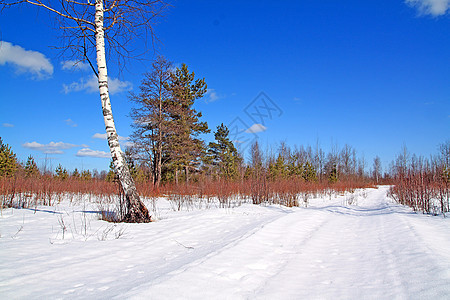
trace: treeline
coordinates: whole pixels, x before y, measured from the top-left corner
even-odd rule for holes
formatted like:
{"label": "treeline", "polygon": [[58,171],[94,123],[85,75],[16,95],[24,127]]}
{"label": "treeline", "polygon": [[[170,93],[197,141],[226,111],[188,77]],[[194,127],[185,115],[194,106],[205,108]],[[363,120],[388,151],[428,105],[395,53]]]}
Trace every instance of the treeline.
{"label": "treeline", "polygon": [[[204,154],[197,167],[192,167],[190,173],[180,172],[177,184],[173,170],[162,168],[163,180],[159,187],[154,184],[154,170],[152,170],[152,163],[135,154],[136,149],[126,149],[125,154],[127,162],[141,196],[148,198],[164,195],[171,199],[179,199],[181,204],[190,202],[182,199],[204,198],[209,199],[216,198],[223,205],[229,205],[231,200],[248,201],[256,204],[263,203],[277,203],[289,206],[297,206],[302,203],[306,205],[309,198],[314,195],[323,194],[333,191],[353,191],[357,188],[367,187],[374,182],[364,171],[365,163],[363,159],[358,159],[355,150],[349,146],[345,146],[342,150],[326,153],[318,147],[297,147],[293,149],[282,143],[276,151],[263,151],[256,141],[250,148],[250,160],[245,162],[229,139],[227,126],[220,125],[215,133],[215,140],[206,147]],[[69,172],[59,164],[53,173],[43,168],[39,169],[31,155],[25,163],[20,163],[9,146],[1,141],[0,178],[0,193],[3,205],[12,206],[28,207],[30,203],[50,205],[64,197],[72,199],[74,195],[88,194],[103,197],[111,197],[121,192],[112,165],[109,172],[91,172],[87,170]]]}

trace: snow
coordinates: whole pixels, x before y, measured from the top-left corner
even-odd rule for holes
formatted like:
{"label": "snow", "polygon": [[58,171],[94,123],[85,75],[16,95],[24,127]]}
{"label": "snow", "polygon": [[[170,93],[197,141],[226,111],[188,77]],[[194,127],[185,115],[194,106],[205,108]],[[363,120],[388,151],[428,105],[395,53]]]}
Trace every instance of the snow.
{"label": "snow", "polygon": [[339,196],[311,199],[308,208],[288,208],[274,205],[262,206],[247,204],[232,208],[197,209],[190,211],[173,211],[165,198],[157,201],[159,221],[147,224],[111,224],[99,220],[95,212],[98,208],[93,203],[63,201],[55,207],[39,206],[35,209],[5,209],[0,218],[0,299],[56,298],[123,299],[388,299],[448,299],[450,292],[450,220],[441,216],[431,216],[413,213],[410,209],[393,203],[386,195],[387,186]]}

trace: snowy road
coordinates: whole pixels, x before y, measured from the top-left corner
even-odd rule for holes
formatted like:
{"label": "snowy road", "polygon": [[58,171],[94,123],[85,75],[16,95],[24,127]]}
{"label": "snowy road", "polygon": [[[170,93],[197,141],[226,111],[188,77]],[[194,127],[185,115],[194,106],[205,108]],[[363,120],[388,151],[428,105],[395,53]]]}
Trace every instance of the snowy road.
{"label": "snowy road", "polygon": [[[358,205],[343,205],[343,199],[323,199],[312,203],[312,207],[292,209],[246,205],[235,209],[198,211],[176,215],[155,223],[131,225],[126,228],[127,235],[123,238],[101,241],[95,240],[81,241],[74,239],[60,244],[48,243],[48,213],[36,214],[16,211],[13,217],[0,219],[2,224],[0,275],[0,298],[85,298],[190,299],[448,299],[450,295],[450,224],[447,219],[411,213],[409,209],[394,204],[386,198],[387,187],[368,190],[367,196],[357,198]],[[21,232],[12,238],[19,223],[24,224]],[[92,230],[104,222],[92,221]]]}

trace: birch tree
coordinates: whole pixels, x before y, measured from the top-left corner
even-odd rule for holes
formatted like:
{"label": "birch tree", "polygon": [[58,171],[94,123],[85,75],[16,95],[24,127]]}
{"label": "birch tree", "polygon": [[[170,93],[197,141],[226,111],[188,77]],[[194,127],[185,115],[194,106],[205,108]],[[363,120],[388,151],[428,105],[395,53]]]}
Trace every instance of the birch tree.
{"label": "birch tree", "polygon": [[377,185],[378,184],[381,177],[382,169],[380,156],[376,156],[373,161],[373,177],[376,181]]}
{"label": "birch tree", "polygon": [[[121,220],[125,222],[150,222],[150,217],[147,209],[140,199],[133,180],[120,147],[113,117],[109,93],[106,55],[113,56],[117,59],[119,66],[124,66],[123,62],[132,55],[130,47],[133,41],[146,40],[147,35],[154,39],[152,25],[156,17],[162,14],[167,6],[162,0],[147,1],[129,0],[55,0],[51,1],[31,0],[25,0],[12,2],[0,0],[0,8],[20,4],[27,4],[36,6],[52,12],[59,25],[59,29],[64,39],[63,51],[68,51],[80,61],[88,62],[98,79],[98,83],[103,115],[108,142],[115,170],[123,189],[126,201],[126,212]],[[95,56],[96,67],[94,62]]]}

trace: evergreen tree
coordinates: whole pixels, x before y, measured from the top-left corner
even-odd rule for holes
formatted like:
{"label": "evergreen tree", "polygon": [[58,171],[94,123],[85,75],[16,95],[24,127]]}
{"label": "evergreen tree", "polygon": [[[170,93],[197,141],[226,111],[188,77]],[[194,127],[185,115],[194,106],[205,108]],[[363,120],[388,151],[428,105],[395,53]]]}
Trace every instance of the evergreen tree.
{"label": "evergreen tree", "polygon": [[277,176],[277,171],[275,167],[275,163],[273,159],[274,158],[270,158],[268,164],[267,170],[268,174],[268,178],[272,180],[276,180]]}
{"label": "evergreen tree", "polygon": [[334,164],[333,164],[330,171],[328,178],[328,181],[331,183],[336,183],[338,181],[338,177],[337,166]]}
{"label": "evergreen tree", "polygon": [[40,173],[35,161],[33,157],[30,155],[27,159],[27,161],[24,169],[26,178],[27,177],[35,177],[39,176]]}
{"label": "evergreen tree", "polygon": [[179,169],[184,168],[185,172],[186,181],[189,181],[189,169],[194,166],[198,165],[205,148],[204,142],[197,137],[201,134],[210,132],[207,123],[198,121],[202,116],[201,112],[197,112],[193,107],[195,101],[203,96],[207,90],[207,86],[204,79],[195,79],[194,72],[190,73],[185,63],[181,67],[171,74],[170,82],[167,87],[171,94],[170,100],[168,104],[170,120],[169,127],[169,132],[168,154],[170,161],[170,165],[177,175]]}
{"label": "evergreen tree", "polygon": [[304,164],[302,176],[305,181],[309,182],[313,182],[317,181],[317,176],[316,171],[312,164],[308,161]]}
{"label": "evergreen tree", "polygon": [[240,163],[240,158],[237,150],[234,145],[229,138],[229,130],[223,123],[217,127],[217,131],[215,133],[215,138],[216,142],[210,142],[208,148],[206,159],[208,163],[214,166],[219,171],[219,175],[227,179],[237,179],[239,174],[238,171],[238,166]]}
{"label": "evergreen tree", "polygon": [[59,179],[64,180],[68,178],[68,173],[66,169],[61,166],[63,165],[59,164],[56,169],[55,172],[56,173],[55,177]]}
{"label": "evergreen tree", "polygon": [[298,157],[295,155],[290,155],[289,158],[287,165],[287,170],[288,176],[293,177],[298,177],[302,175],[303,173],[303,168],[302,164],[298,162]]}
{"label": "evergreen tree", "polygon": [[285,159],[283,155],[280,153],[278,156],[276,161],[275,162],[276,178],[283,178],[283,179],[287,177],[287,167],[285,163]]}
{"label": "evergreen tree", "polygon": [[85,170],[83,171],[82,171],[81,175],[81,179],[87,181],[92,179],[92,175],[90,171],[89,170]]}
{"label": "evergreen tree", "polygon": [[148,168],[141,164],[140,166],[136,168],[135,181],[139,183],[141,183],[148,182],[151,178],[151,173],[150,173]]}
{"label": "evergreen tree", "polygon": [[112,160],[111,160],[109,168],[109,170],[105,179],[108,182],[118,182],[118,177],[115,173],[114,164]]}
{"label": "evergreen tree", "polygon": [[78,168],[75,168],[71,176],[72,176],[72,178],[78,179],[82,176],[81,175],[77,169]]}
{"label": "evergreen tree", "polygon": [[11,148],[8,144],[4,144],[0,136],[0,177],[10,177],[14,176],[19,166],[16,156],[11,149]]}
{"label": "evergreen tree", "polygon": [[134,180],[135,178],[136,180],[137,170],[134,154],[131,148],[127,148],[125,151],[124,156],[125,154],[125,160],[128,166],[130,172]]}
{"label": "evergreen tree", "polygon": [[245,169],[243,177],[246,180],[248,180],[252,178],[252,169],[251,167],[247,165],[245,168]]}
{"label": "evergreen tree", "polygon": [[289,147],[288,147],[283,141],[280,146],[278,155],[276,159],[275,160],[273,156],[269,162],[268,170],[269,174],[268,174],[270,179],[273,180],[281,179],[285,179],[289,176],[289,172],[292,171],[289,167],[289,160],[291,156]]}

